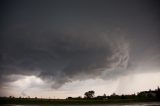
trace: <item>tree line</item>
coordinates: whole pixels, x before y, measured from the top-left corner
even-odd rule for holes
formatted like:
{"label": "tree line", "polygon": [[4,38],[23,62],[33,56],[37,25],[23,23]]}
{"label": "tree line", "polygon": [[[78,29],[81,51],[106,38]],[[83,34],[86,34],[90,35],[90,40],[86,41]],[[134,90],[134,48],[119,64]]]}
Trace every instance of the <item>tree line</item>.
{"label": "tree line", "polygon": [[160,89],[158,86],[158,88],[154,90],[144,91],[139,92],[136,94],[131,94],[127,95],[121,94],[123,95],[118,95],[115,93],[112,94],[108,96],[105,95],[107,94],[105,94],[101,96],[95,96],[95,91],[91,90],[84,93],[84,97],[82,98],[81,96],[75,97],[68,97],[65,99],[70,100],[74,100],[89,99],[100,100],[115,99],[159,99],[160,97]]}
{"label": "tree line", "polygon": [[158,86],[158,88],[154,90],[144,91],[138,92],[137,94],[123,95],[118,95],[115,93],[112,94],[108,96],[105,95],[107,94],[104,94],[100,96],[95,96],[95,91],[91,90],[84,93],[84,97],[79,96],[77,97],[67,97],[66,99],[62,99],[40,98],[37,97],[33,98],[28,97],[30,96],[23,98],[25,97],[21,97],[17,98],[12,96],[8,97],[0,97],[0,104],[100,104],[117,103],[126,103],[147,102],[155,102],[160,101],[160,89]]}
{"label": "tree line", "polygon": [[[153,90],[143,91],[139,92],[136,94],[131,94],[127,95],[121,94],[123,95],[119,95],[115,93],[114,93],[108,96],[105,94],[104,94],[100,96],[95,96],[95,91],[93,90],[88,91],[84,93],[84,97],[79,96],[77,97],[67,97],[66,100],[105,100],[120,99],[160,99],[160,88],[158,87],[157,89]],[[32,98],[30,96],[26,97],[20,97],[16,99],[31,99],[37,100],[42,99],[40,100],[44,99],[53,100],[55,99],[49,98],[37,98],[39,97]],[[17,98],[13,96],[8,96],[10,97],[0,97],[0,99],[4,99],[6,98],[11,99],[15,99]],[[64,98],[63,100],[65,100]]]}

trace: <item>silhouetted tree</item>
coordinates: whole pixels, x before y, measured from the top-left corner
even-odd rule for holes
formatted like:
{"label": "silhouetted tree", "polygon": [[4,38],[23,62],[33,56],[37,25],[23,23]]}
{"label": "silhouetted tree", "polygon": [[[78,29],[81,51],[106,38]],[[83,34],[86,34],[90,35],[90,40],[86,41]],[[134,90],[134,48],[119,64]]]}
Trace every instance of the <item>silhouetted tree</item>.
{"label": "silhouetted tree", "polygon": [[65,99],[73,99],[73,97],[68,97]]}
{"label": "silhouetted tree", "polygon": [[91,90],[92,91],[85,92],[84,96],[86,96],[84,97],[89,99],[94,97],[95,91]]}

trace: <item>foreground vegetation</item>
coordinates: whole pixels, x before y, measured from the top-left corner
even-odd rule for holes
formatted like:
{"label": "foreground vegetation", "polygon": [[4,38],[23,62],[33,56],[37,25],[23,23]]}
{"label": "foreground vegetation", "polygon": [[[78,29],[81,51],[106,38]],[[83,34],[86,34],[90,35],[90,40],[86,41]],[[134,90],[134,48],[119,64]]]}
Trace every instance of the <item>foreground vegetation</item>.
{"label": "foreground vegetation", "polygon": [[129,103],[146,102],[160,102],[160,90],[159,88],[155,90],[144,91],[137,93],[137,95],[134,94],[130,95],[116,95],[115,93],[109,96],[106,96],[106,95],[94,97],[94,91],[89,91],[84,94],[84,98],[80,97],[69,97],[65,99],[51,99],[33,98],[24,98],[6,97],[0,97],[0,104],[69,104],[67,105],[72,104],[107,104],[124,103]]}
{"label": "foreground vegetation", "polygon": [[54,100],[56,99],[52,100],[54,99],[36,99],[36,100],[32,98],[33,99],[28,99],[24,98],[22,99],[16,98],[14,99],[2,99],[0,100],[0,104],[108,104],[123,103],[129,103],[144,102],[156,102],[160,100],[156,99],[117,99],[111,100],[113,99],[107,100],[91,100],[93,99],[89,100],[72,100],[58,99]]}

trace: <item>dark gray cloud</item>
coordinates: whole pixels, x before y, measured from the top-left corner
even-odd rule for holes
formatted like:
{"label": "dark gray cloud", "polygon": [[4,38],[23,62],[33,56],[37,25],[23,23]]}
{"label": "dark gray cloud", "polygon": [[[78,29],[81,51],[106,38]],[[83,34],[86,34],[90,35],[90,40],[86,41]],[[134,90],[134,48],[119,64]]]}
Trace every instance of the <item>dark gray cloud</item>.
{"label": "dark gray cloud", "polygon": [[[160,45],[158,9],[154,2],[145,1],[126,2],[128,1],[114,2],[99,1],[75,2],[71,1],[65,2],[52,1],[48,2],[30,2],[32,1],[24,2],[17,1],[15,2],[3,2],[3,24],[1,48],[1,60],[0,69],[1,83],[13,80],[6,77],[13,74],[24,75],[35,75],[53,84],[53,88],[58,88],[63,84],[75,80],[84,80],[90,78],[100,77],[107,78],[111,78],[130,73],[137,67],[149,67],[151,69],[159,69],[160,59]],[[102,76],[103,72],[106,74]]]}
{"label": "dark gray cloud", "polygon": [[[39,76],[45,79],[49,79],[54,81],[61,85],[62,84],[69,81],[73,79],[92,78],[97,76],[101,74],[105,69],[119,66],[124,67],[127,63],[129,57],[128,50],[128,43],[122,39],[123,35],[120,35],[120,33],[116,33],[119,37],[111,33],[83,33],[79,32],[75,33],[71,32],[65,33],[59,33],[48,31],[44,35],[43,33],[39,34],[39,33],[27,35],[24,34],[28,32],[23,31],[22,35],[17,34],[16,35],[17,31],[14,32],[15,36],[13,38],[9,38],[5,43],[2,54],[3,62],[1,66],[3,70],[1,75],[6,74],[6,75],[11,74],[19,74],[30,75],[39,73]],[[75,77],[83,75],[82,78]],[[11,37],[13,36],[8,35]]]}

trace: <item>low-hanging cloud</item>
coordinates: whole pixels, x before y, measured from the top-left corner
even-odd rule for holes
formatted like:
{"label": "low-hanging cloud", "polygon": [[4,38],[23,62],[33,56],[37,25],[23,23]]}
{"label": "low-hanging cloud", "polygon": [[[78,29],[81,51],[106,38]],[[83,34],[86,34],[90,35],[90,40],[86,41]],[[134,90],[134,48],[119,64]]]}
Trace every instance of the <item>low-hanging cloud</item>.
{"label": "low-hanging cloud", "polygon": [[160,53],[159,14],[159,6],[154,2],[128,1],[116,3],[111,1],[89,2],[85,2],[81,1],[77,2],[69,1],[63,3],[58,1],[42,2],[23,1],[21,2],[17,1],[12,3],[4,2],[4,6],[1,6],[3,10],[2,17],[3,24],[2,26],[0,48],[0,84],[3,84],[7,82],[12,82],[21,79],[18,77],[14,78],[9,76],[16,75],[29,76],[33,75],[42,79],[46,82],[52,85],[53,88],[58,88],[68,82],[93,78],[114,79],[122,75],[135,73],[159,71],[160,67]]}
{"label": "low-hanging cloud", "polygon": [[81,80],[91,78],[99,77],[105,69],[122,68],[126,68],[128,63],[129,55],[129,44],[121,33],[108,33],[84,33],[66,32],[60,33],[48,31],[49,32],[37,33],[38,34],[33,33],[27,34],[27,32],[17,33],[14,29],[13,33],[16,35],[14,36],[7,35],[2,54],[3,59],[3,63],[1,65],[2,70],[1,73],[2,78],[6,75],[18,74],[27,75],[35,75],[40,77],[43,79],[52,83],[54,88],[58,88],[63,84],[70,81],[75,80]]}

